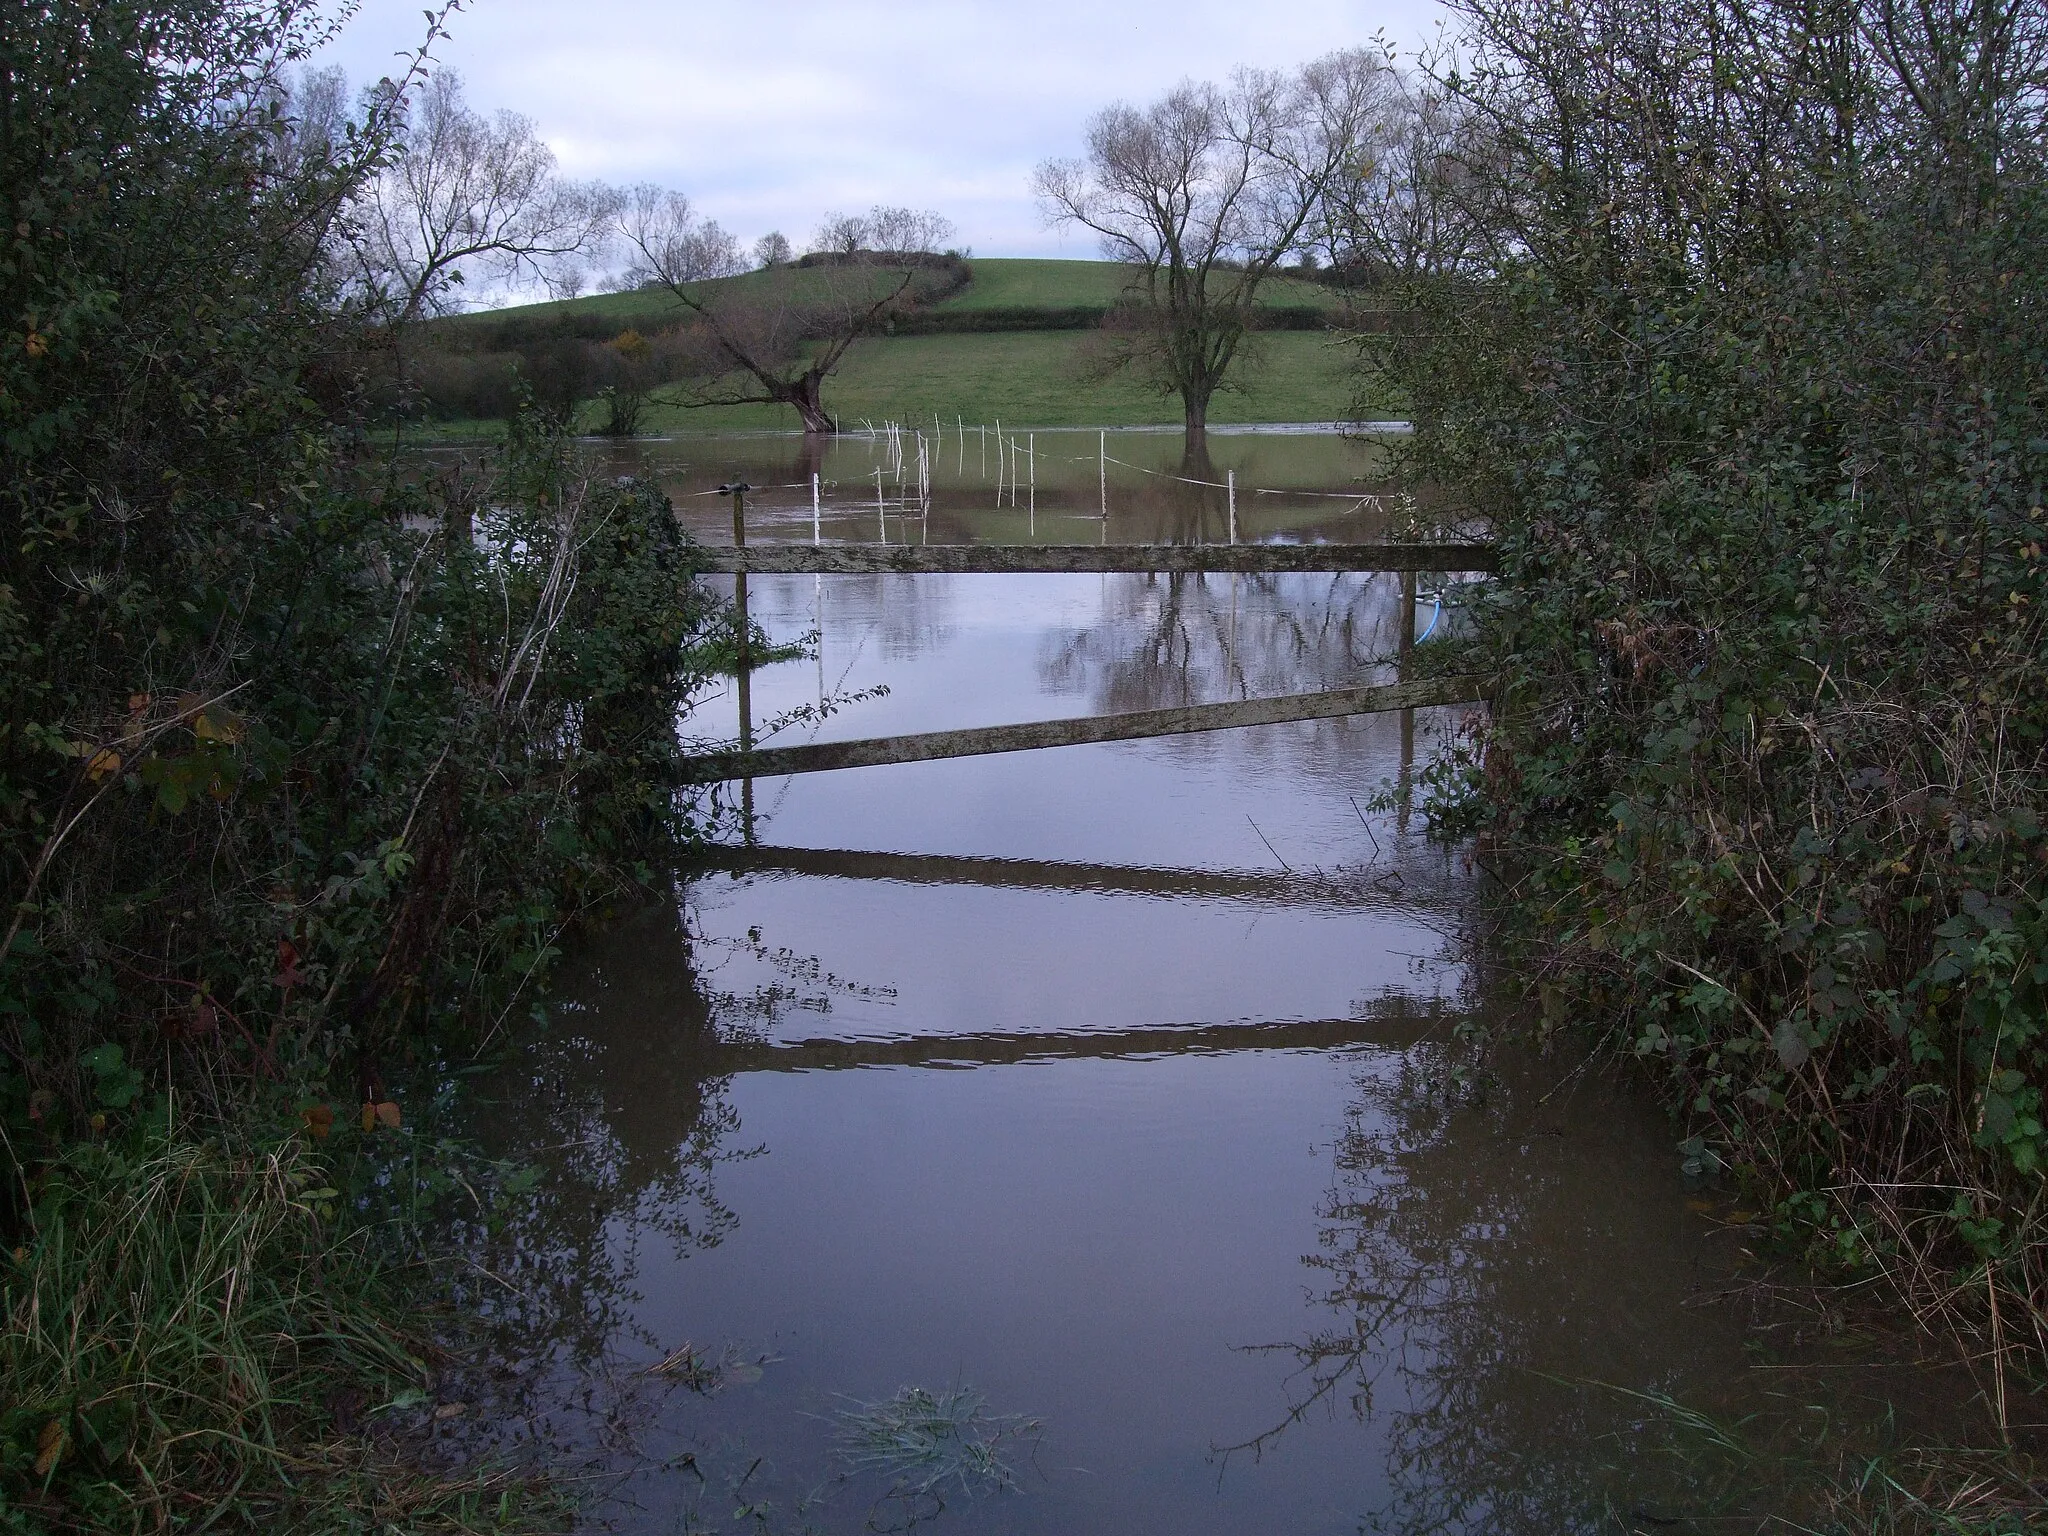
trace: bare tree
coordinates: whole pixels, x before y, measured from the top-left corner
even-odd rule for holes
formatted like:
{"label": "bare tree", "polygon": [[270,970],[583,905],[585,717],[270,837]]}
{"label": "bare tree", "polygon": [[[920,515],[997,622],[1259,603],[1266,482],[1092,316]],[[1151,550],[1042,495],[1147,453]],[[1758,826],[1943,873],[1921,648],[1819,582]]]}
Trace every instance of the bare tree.
{"label": "bare tree", "polygon": [[347,78],[340,66],[308,67],[286,82],[278,97],[278,172],[283,177],[295,176],[334,160],[342,151],[352,127]]}
{"label": "bare tree", "polygon": [[[618,227],[639,269],[671,294],[692,324],[682,337],[690,366],[682,403],[697,406],[772,402],[795,409],[807,433],[833,433],[838,428],[822,403],[822,387],[856,340],[883,329],[891,320],[965,278],[964,263],[935,256],[933,247],[951,234],[952,226],[939,215],[878,207],[865,216],[832,215],[819,233],[823,253],[727,281],[717,281],[741,270],[737,249],[715,225],[699,219],[685,195],[642,186],[626,198]],[[877,250],[878,236],[898,243]]]}
{"label": "bare tree", "polygon": [[1483,250],[1483,224],[1472,205],[1472,170],[1487,152],[1481,120],[1462,100],[1427,75],[1399,74],[1387,105],[1383,130],[1370,154],[1357,155],[1330,187],[1313,228],[1314,241],[1332,268],[1353,282],[1399,282],[1467,272]]}
{"label": "bare tree", "polygon": [[951,222],[935,212],[896,206],[876,205],[865,218],[865,240],[860,247],[877,253],[928,253],[938,251],[952,236],[955,230]]}
{"label": "bare tree", "polygon": [[371,307],[399,321],[458,307],[458,290],[491,281],[536,281],[553,293],[561,275],[601,247],[616,209],[617,194],[597,183],[579,183],[563,177],[531,119],[505,111],[487,120],[465,105],[459,76],[447,71],[432,78],[414,100],[405,103],[396,151],[351,212],[350,243],[361,295]]}
{"label": "bare tree", "polygon": [[1142,111],[1123,103],[1108,107],[1089,123],[1085,158],[1044,162],[1034,176],[1034,189],[1053,224],[1078,224],[1096,233],[1106,254],[1133,267],[1125,361],[1144,365],[1165,392],[1180,395],[1189,432],[1203,431],[1210,403],[1251,325],[1258,289],[1302,239],[1330,187],[1371,147],[1380,133],[1392,91],[1392,70],[1384,54],[1355,49],[1330,55],[1291,75],[1240,69],[1228,88],[1187,81]]}
{"label": "bare tree", "polygon": [[826,214],[811,242],[811,252],[850,255],[871,244],[868,233],[868,222],[865,216],[834,213]]}
{"label": "bare tree", "polygon": [[747,269],[736,239],[714,221],[699,219],[686,196],[643,183],[625,193],[619,204],[620,226],[626,236],[628,260],[623,287],[636,288],[695,283],[731,276]]}
{"label": "bare tree", "polygon": [[755,265],[760,268],[773,268],[788,264],[793,258],[793,252],[789,240],[777,230],[761,236],[755,243],[752,252]]}

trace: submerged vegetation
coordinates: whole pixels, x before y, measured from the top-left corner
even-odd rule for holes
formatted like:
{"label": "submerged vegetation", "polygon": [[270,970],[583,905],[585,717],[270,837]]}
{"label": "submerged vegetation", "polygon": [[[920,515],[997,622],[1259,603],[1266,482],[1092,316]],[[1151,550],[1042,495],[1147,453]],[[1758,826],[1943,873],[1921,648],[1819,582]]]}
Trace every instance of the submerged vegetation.
{"label": "submerged vegetation", "polygon": [[483,1038],[526,1000],[568,923],[694,829],[671,780],[710,605],[688,582],[690,553],[658,492],[584,476],[556,439],[528,421],[493,467],[405,477],[361,450],[358,384],[383,344],[335,258],[353,193],[383,156],[404,89],[345,136],[309,141],[285,111],[283,73],[321,38],[311,10],[290,0],[124,0],[34,6],[11,20],[0,50],[7,344],[0,354],[0,822],[0,1222],[5,1222],[6,1408],[0,1415],[0,1507],[12,1529],[347,1526],[388,1505],[407,1530],[518,1519],[512,1492],[439,1482],[366,1432],[364,1410],[423,1389],[428,1346],[381,1301],[406,1214],[383,1199],[400,1167],[420,1187],[408,1089],[449,1035]]}
{"label": "submerged vegetation", "polygon": [[2048,76],[2048,17],[2033,0],[1963,0],[1911,10],[1878,0],[1812,6],[1463,0],[1464,52],[1440,71],[1463,140],[1435,187],[1483,236],[1465,270],[1413,290],[1423,320],[1378,356],[1418,419],[1410,465],[1491,516],[1502,559],[1466,660],[1501,677],[1494,722],[1445,766],[1442,826],[1479,831],[1504,883],[1505,950],[1552,1030],[1578,1025],[1663,1072],[1689,1123],[1694,1167],[1726,1167],[1766,1199],[1771,1224],[1838,1274],[1884,1283],[1922,1322],[1948,1321],[1981,1347],[1986,1399],[2004,1420],[2048,1358],[2048,852],[2043,598],[2048,213],[2042,87]]}
{"label": "submerged vegetation", "polygon": [[884,1401],[857,1404],[840,1412],[839,1454],[850,1470],[879,1472],[892,1481],[891,1497],[930,1499],[952,1488],[967,1497],[1017,1488],[1016,1475],[1002,1454],[1006,1442],[1032,1437],[1040,1426],[1034,1421],[988,1413],[982,1394],[964,1386],[936,1392],[910,1385]]}

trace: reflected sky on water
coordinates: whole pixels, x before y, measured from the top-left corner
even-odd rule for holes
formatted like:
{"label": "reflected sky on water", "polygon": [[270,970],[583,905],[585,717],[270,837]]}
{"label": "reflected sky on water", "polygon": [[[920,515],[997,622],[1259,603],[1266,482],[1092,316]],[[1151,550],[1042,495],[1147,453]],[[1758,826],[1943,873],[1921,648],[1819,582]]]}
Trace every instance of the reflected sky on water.
{"label": "reflected sky on water", "polygon": [[[1463,948],[1477,880],[1464,851],[1429,847],[1397,800],[1405,769],[1460,722],[1444,709],[812,775],[755,784],[753,838],[684,873],[673,898],[590,939],[564,968],[553,1019],[498,1088],[544,1171],[534,1205],[494,1260],[507,1287],[478,1293],[534,1360],[532,1434],[593,1476],[590,1529],[1051,1532],[1592,1532],[1610,1499],[1658,1509],[1677,1497],[1666,1463],[1646,1455],[1644,1393],[1728,1403],[1746,1389],[1741,1318],[1704,1302],[1725,1284],[1740,1236],[1689,1205],[1669,1124],[1612,1085],[1530,1065],[1471,1075],[1455,1028],[1490,1005],[1491,980]],[[757,724],[886,686],[778,739],[889,734],[1343,686],[1391,678],[1400,614],[1396,577],[756,577],[751,612],[777,642],[817,631],[814,654],[762,669],[752,687]],[[978,1392],[1014,1488],[921,1478],[848,1460],[846,1412],[911,1387]],[[697,482],[788,473],[786,440],[634,447],[709,537],[729,510]],[[1210,458],[1300,490],[1371,484],[1377,450],[1324,438],[1212,441]],[[1361,513],[1275,497],[1243,536],[1351,538]],[[1212,505],[1165,495],[1116,509],[1115,540],[1190,534]],[[947,517],[949,539],[1014,537],[1012,511],[969,507],[964,482]],[[1039,492],[1041,514],[1098,489],[1080,475]],[[692,728],[729,736],[730,696],[707,698]],[[872,442],[827,456],[841,485]]]}

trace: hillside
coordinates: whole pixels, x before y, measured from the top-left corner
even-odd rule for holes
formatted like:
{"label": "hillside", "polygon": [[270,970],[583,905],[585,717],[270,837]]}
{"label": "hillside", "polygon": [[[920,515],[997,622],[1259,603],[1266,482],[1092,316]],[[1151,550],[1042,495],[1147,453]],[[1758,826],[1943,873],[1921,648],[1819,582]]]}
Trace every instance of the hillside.
{"label": "hillside", "polygon": [[[1179,404],[1124,377],[1101,380],[1090,366],[1100,322],[1125,289],[1130,269],[1114,262],[1031,259],[976,259],[966,285],[884,335],[858,342],[826,387],[826,405],[845,422],[941,418],[1051,426],[1173,424]],[[1345,296],[1313,283],[1285,277],[1269,283],[1260,296],[1266,322],[1249,344],[1237,376],[1211,407],[1214,424],[1335,420],[1348,414],[1354,387],[1348,373],[1351,354],[1330,333],[1343,320]],[[676,325],[678,305],[665,292],[635,291],[476,313],[436,323],[432,330],[442,367],[468,373],[489,370],[506,379],[522,355],[560,350],[563,344],[605,342],[629,329],[652,337]],[[781,407],[753,406],[685,409],[665,398],[672,391],[658,388],[641,423],[641,431],[793,428],[795,413]],[[802,272],[716,279],[722,285],[802,282]],[[483,420],[443,420],[441,431],[495,431]],[[600,414],[592,402],[578,416],[592,430]],[[487,406],[452,412],[459,418],[496,414]]]}
{"label": "hillside", "polygon": [[[973,276],[967,288],[935,308],[949,313],[1034,308],[1051,311],[1087,308],[1106,310],[1115,303],[1130,280],[1131,269],[1118,262],[1052,259],[977,259],[972,262]],[[1278,278],[1263,286],[1259,303],[1266,308],[1306,308],[1328,312],[1342,308],[1342,296],[1327,287],[1290,278]]]}
{"label": "hillside", "polygon": [[[1023,427],[1173,425],[1180,421],[1179,401],[1145,389],[1126,377],[1095,381],[1087,376],[1085,351],[1093,336],[1085,332],[1009,333],[880,337],[858,343],[826,388],[825,402],[847,428],[869,421],[929,422],[930,418]],[[1255,335],[1232,386],[1219,393],[1211,407],[1212,425],[1339,420],[1346,416],[1356,387],[1348,372],[1354,354],[1329,334],[1287,331]],[[796,427],[794,412],[763,405],[688,409],[662,404],[658,395],[641,423],[644,434],[713,430],[787,430]],[[598,414],[593,406],[583,424],[594,431]]]}
{"label": "hillside", "polygon": [[[1092,327],[1118,300],[1130,279],[1130,269],[1119,262],[997,258],[972,260],[969,283],[918,318],[941,320],[933,329],[961,333],[983,328],[976,319],[994,316],[1036,317],[1037,324],[996,321],[986,329],[1082,329]],[[436,322],[435,329],[463,348],[484,349],[559,338],[606,340],[629,328],[650,334],[676,323],[678,304],[662,290],[636,290],[475,312]],[[1307,311],[1319,317],[1337,314],[1344,307],[1343,295],[1319,284],[1283,277],[1267,283],[1259,296],[1262,310]],[[702,289],[761,286],[772,279],[758,272],[698,284]],[[915,320],[903,329],[919,329]]]}

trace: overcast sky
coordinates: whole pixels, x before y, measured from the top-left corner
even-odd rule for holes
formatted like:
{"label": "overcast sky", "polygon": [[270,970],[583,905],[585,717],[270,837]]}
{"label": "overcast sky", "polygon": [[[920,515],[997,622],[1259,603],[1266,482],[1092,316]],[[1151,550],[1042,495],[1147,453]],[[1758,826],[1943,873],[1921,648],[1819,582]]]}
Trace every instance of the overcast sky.
{"label": "overcast sky", "polygon": [[[441,66],[461,73],[472,105],[531,116],[570,174],[619,182],[651,181],[677,188],[744,241],[778,228],[801,249],[826,209],[858,211],[878,202],[936,209],[956,222],[959,242],[982,256],[1096,256],[1088,237],[1045,229],[1027,190],[1031,170],[1042,158],[1077,153],[1087,115],[1115,99],[1142,103],[1185,77],[1222,79],[1238,63],[1283,68],[1385,31],[1406,56],[1435,29],[1436,0],[1137,0],[889,0],[725,0],[473,0],[434,53]],[[394,55],[423,36],[422,0],[367,0],[320,61],[340,64],[357,85],[395,69]]]}

